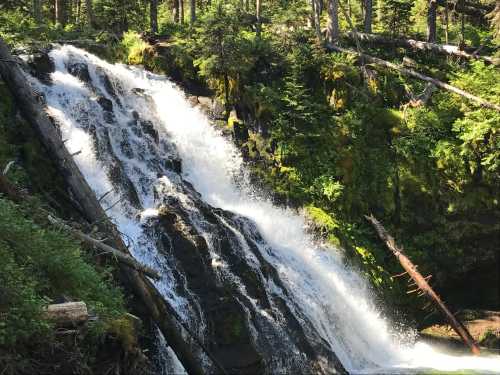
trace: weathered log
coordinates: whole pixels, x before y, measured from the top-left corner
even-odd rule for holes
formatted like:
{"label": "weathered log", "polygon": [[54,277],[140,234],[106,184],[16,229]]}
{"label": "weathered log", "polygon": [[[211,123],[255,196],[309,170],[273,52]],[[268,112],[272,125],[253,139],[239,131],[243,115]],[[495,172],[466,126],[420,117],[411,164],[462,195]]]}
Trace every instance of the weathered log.
{"label": "weathered log", "polygon": [[56,326],[60,326],[60,327],[72,325],[76,325],[81,324],[85,322],[89,319],[89,315],[86,304],[83,302],[68,302],[66,303],[56,304],[52,304],[47,307],[45,311],[45,314],[48,319],[54,322]]}
{"label": "weathered log", "polygon": [[49,222],[55,226],[69,232],[82,241],[90,245],[103,251],[101,254],[111,255],[118,261],[140,272],[145,275],[157,280],[161,278],[158,272],[151,268],[138,262],[132,257],[119,251],[108,245],[66,224],[60,220],[50,215],[48,217]]}
{"label": "weathered log", "polygon": [[369,44],[375,44],[393,46],[397,46],[416,50],[429,51],[434,53],[460,57],[462,58],[483,60],[494,65],[500,65],[500,58],[480,55],[473,53],[467,53],[466,51],[460,50],[458,46],[450,45],[445,45],[420,41],[412,39],[395,38],[391,38],[380,35],[355,32],[351,31],[344,34],[344,37],[356,41],[356,37],[361,42]]}
{"label": "weathered log", "polygon": [[[89,222],[96,223],[100,231],[108,235],[110,245],[126,254],[130,255],[129,251],[117,229],[109,219],[99,203],[96,197],[67,150],[56,128],[47,115],[44,107],[28,83],[25,76],[17,64],[0,60],[0,73],[20,107],[25,118],[37,132],[40,140],[50,154],[54,158],[72,193],[81,206]],[[142,301],[151,318],[160,330],[186,370],[191,374],[204,374],[207,369],[216,369],[220,373],[225,373],[224,369],[182,320],[179,315],[154,286],[152,282],[138,272],[124,265],[120,265],[121,275],[124,283],[131,288],[138,299]],[[4,41],[0,37],[0,59],[13,60],[8,48]],[[204,361],[199,360],[200,355]]]}
{"label": "weathered log", "polygon": [[375,57],[349,49],[329,44],[328,43],[327,48],[334,51],[358,55],[365,61],[369,62],[376,65],[386,67],[398,71],[403,74],[409,76],[431,83],[438,87],[459,95],[477,103],[484,107],[496,110],[500,112],[500,105],[494,104],[456,87],[443,82],[415,71]]}
{"label": "weathered log", "polygon": [[369,216],[365,215],[365,217],[374,227],[379,237],[398,260],[403,268],[413,280],[417,287],[414,291],[419,291],[430,299],[442,312],[452,327],[462,339],[466,345],[468,345],[474,355],[479,355],[480,351],[477,344],[465,326],[459,321],[455,317],[448,309],[440,298],[429,285],[427,281],[417,270],[417,268],[404,253],[403,248],[397,246],[393,237],[389,234],[378,220],[372,215]]}

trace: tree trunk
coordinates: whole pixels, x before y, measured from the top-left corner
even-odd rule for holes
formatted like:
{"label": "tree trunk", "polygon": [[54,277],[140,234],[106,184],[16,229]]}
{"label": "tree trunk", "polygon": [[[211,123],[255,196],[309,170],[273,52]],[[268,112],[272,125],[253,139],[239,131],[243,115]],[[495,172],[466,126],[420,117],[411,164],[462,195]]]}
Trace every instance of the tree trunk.
{"label": "tree trunk", "polygon": [[473,354],[479,355],[480,351],[475,341],[464,325],[456,319],[452,313],[448,309],[439,297],[430,286],[427,281],[417,270],[417,268],[404,253],[402,248],[398,247],[397,246],[394,239],[385,229],[382,225],[373,215],[365,217],[374,227],[379,237],[399,261],[403,268],[413,280],[417,287],[415,291],[419,291],[430,299],[443,313],[456,333],[461,337],[465,344],[469,346]]}
{"label": "tree trunk", "polygon": [[192,24],[195,22],[196,18],[196,0],[190,0],[190,23]]}
{"label": "tree trunk", "polygon": [[428,33],[427,37],[427,41],[431,43],[435,43],[436,41],[436,23],[437,5],[436,0],[429,0],[428,4],[427,25],[427,29]]}
{"label": "tree trunk", "polygon": [[328,43],[332,44],[336,44],[338,41],[340,36],[338,10],[338,0],[329,0],[327,8],[328,10],[327,37]]}
{"label": "tree trunk", "polygon": [[364,18],[364,32],[367,33],[371,33],[372,31],[372,21],[373,7],[372,0],[364,0],[364,7],[365,11]]}
{"label": "tree trunk", "polygon": [[256,0],[256,30],[257,36],[260,36],[261,30],[261,0]]}
{"label": "tree trunk", "polygon": [[380,35],[372,34],[348,32],[344,36],[353,40],[359,40],[360,42],[392,46],[396,46],[427,51],[431,51],[435,53],[470,59],[481,59],[489,63],[496,65],[500,65],[500,58],[480,55],[468,53],[459,49],[459,47],[451,45],[444,45],[419,41],[413,39],[391,38],[385,37]]}
{"label": "tree trunk", "polygon": [[321,8],[318,0],[311,0],[314,23],[314,26],[317,39],[319,43],[322,43],[322,36],[321,31],[320,16]]}
{"label": "tree trunk", "polygon": [[66,23],[66,12],[67,0],[55,0],[55,17],[56,23],[62,27],[65,27]]}
{"label": "tree trunk", "polygon": [[449,16],[448,1],[446,0],[445,3],[445,44],[448,44],[449,42]]}
{"label": "tree trunk", "polygon": [[179,22],[180,24],[184,24],[184,0],[178,0],[179,4]]}
{"label": "tree trunk", "polygon": [[428,76],[426,76],[411,69],[405,68],[392,63],[369,55],[333,45],[328,45],[327,47],[332,50],[339,52],[354,54],[360,56],[363,60],[374,64],[396,70],[405,75],[413,77],[431,83],[440,88],[451,92],[457,94],[477,103],[482,106],[488,108],[493,109],[500,112],[500,105],[490,102],[466,92],[463,90]]}
{"label": "tree trunk", "polygon": [[158,33],[158,0],[150,0],[150,23],[151,31],[154,35]]}
{"label": "tree trunk", "polygon": [[[57,164],[73,195],[90,223],[94,223],[100,231],[108,235],[110,245],[130,256],[128,249],[115,226],[109,219],[68,151],[56,128],[47,115],[41,101],[27,81],[23,73],[11,55],[5,43],[0,37],[0,74],[14,96],[25,118],[37,132],[40,140]],[[151,281],[136,271],[120,264],[120,273],[124,284],[132,289],[137,298],[141,300],[150,317],[159,328],[189,374],[205,374],[210,368],[213,372],[227,373],[204,345],[189,328],[176,311],[163,297]]]}
{"label": "tree trunk", "polygon": [[72,326],[80,324],[86,322],[89,318],[89,316],[86,304],[83,302],[66,302],[68,303],[54,304],[50,305],[46,308],[45,313],[46,317],[50,320],[54,322],[56,326],[63,327]]}
{"label": "tree trunk", "polygon": [[181,0],[173,0],[173,10],[172,8],[173,19],[175,23],[179,23],[180,21],[179,16],[180,12],[179,7],[179,1]]}
{"label": "tree trunk", "polygon": [[33,0],[33,16],[37,25],[41,25],[42,23],[42,6],[41,1],[43,0]]}
{"label": "tree trunk", "polygon": [[91,28],[95,28],[96,26],[96,24],[93,9],[93,5],[92,0],[85,0],[86,15],[88,24]]}

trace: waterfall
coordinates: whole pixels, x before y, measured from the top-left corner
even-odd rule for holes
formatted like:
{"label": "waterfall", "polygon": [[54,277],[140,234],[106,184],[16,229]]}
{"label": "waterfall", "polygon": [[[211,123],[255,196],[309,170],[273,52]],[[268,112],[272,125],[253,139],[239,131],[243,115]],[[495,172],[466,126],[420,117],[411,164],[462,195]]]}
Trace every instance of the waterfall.
{"label": "waterfall", "polygon": [[[294,211],[277,207],[251,187],[245,172],[245,167],[237,148],[216,129],[199,109],[192,107],[181,90],[164,77],[152,74],[140,68],[109,64],[82,50],[69,46],[61,46],[49,52],[56,66],[48,82],[31,81],[45,97],[49,113],[55,120],[67,147],[96,195],[137,259],[159,271],[163,277],[154,284],[184,321],[227,367],[237,373],[334,373],[343,367],[350,373],[397,373],[433,369],[448,371],[468,369],[483,373],[500,371],[500,357],[451,356],[422,343],[414,343],[412,332],[395,329],[376,307],[368,284],[358,272],[346,265],[340,250],[315,241],[307,234],[305,219]],[[160,358],[166,361],[174,355],[166,351]],[[173,359],[169,368],[179,369],[179,364]]]}

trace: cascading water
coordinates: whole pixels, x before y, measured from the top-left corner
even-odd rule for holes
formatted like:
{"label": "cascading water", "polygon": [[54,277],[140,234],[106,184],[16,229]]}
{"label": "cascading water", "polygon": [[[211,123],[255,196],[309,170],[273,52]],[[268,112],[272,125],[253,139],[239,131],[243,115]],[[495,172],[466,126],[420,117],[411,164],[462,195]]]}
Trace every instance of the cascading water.
{"label": "cascading water", "polygon": [[[315,242],[307,235],[304,219],[293,211],[279,208],[253,192],[245,176],[243,162],[236,148],[215,129],[204,114],[192,107],[178,88],[166,79],[137,68],[109,64],[86,52],[69,46],[54,48],[50,54],[55,64],[55,72],[43,83],[35,79],[31,80],[44,95],[49,112],[56,120],[68,150],[73,153],[77,163],[88,182],[119,229],[136,259],[159,270],[162,276],[156,287],[190,327],[231,371],[251,373],[332,373],[344,369],[353,373],[415,372],[425,368],[449,371],[467,369],[488,372],[500,371],[500,357],[451,356],[437,351],[423,343],[411,344],[394,331],[372,303],[369,286],[356,271],[346,266],[340,251]],[[170,371],[180,371],[179,363],[170,364]]]}

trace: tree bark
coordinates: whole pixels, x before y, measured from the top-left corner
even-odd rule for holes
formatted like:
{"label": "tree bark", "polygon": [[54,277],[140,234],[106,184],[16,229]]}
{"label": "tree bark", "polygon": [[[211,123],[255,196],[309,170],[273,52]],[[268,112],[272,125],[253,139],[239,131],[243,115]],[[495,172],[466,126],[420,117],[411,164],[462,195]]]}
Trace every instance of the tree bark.
{"label": "tree bark", "polygon": [[260,36],[261,30],[261,1],[263,0],[256,0],[256,30],[257,36]]}
{"label": "tree bark", "polygon": [[92,0],[85,0],[85,4],[87,20],[88,23],[91,28],[95,28],[96,26],[96,24],[93,9],[93,5]]}
{"label": "tree bark", "polygon": [[158,0],[150,0],[150,23],[151,31],[154,35],[158,33]]}
{"label": "tree bark", "polygon": [[42,23],[42,7],[41,0],[33,0],[33,16],[37,25],[41,25]]}
{"label": "tree bark", "polygon": [[418,290],[425,295],[440,309],[447,319],[452,327],[462,339],[466,345],[468,345],[474,355],[479,355],[480,351],[474,339],[463,324],[457,320],[427,282],[425,278],[417,271],[417,268],[404,253],[402,248],[397,246],[393,237],[389,234],[378,220],[372,215],[365,217],[374,227],[379,237],[386,245],[398,260],[403,268],[413,280],[416,285]]}
{"label": "tree bark", "polygon": [[[2,39],[0,37],[0,74],[14,96],[25,118],[37,132],[40,140],[50,154],[54,158],[72,193],[81,206],[88,221],[97,225],[99,230],[108,235],[110,246],[130,256],[128,249],[115,226],[109,219],[68,151],[56,128],[47,115],[39,96],[35,95],[24,74],[16,63]],[[223,368],[204,345],[189,328],[176,311],[163,297],[150,280],[129,267],[120,265],[121,276],[125,284],[132,289],[137,298],[141,300],[153,321],[159,328],[188,373],[197,374],[205,374],[209,368],[220,373],[226,373]]]}
{"label": "tree bark", "polygon": [[311,0],[313,17],[314,21],[314,27],[317,39],[319,43],[322,43],[321,25],[320,22],[320,11],[321,13],[320,5],[318,0]]}
{"label": "tree bark", "polygon": [[67,18],[67,0],[55,0],[55,17],[56,21],[60,26],[64,28],[66,26]]}
{"label": "tree bark", "polygon": [[173,0],[173,10],[172,8],[173,18],[175,23],[179,23],[180,21],[179,16],[180,12],[179,7],[179,1],[181,0]]}
{"label": "tree bark", "polygon": [[365,11],[364,18],[364,32],[367,33],[371,33],[372,31],[372,23],[373,7],[372,0],[364,0],[364,7]]}
{"label": "tree bark", "polygon": [[328,13],[328,17],[327,30],[326,34],[328,43],[332,44],[336,44],[338,41],[340,36],[338,10],[338,0],[328,0],[328,6],[327,4]]}
{"label": "tree bark", "polygon": [[196,0],[190,0],[190,23],[192,24],[195,22],[196,18]]}
{"label": "tree bark", "polygon": [[429,0],[428,4],[427,25],[427,41],[431,43],[435,43],[436,41],[436,26],[437,8],[437,4],[436,0]]}
{"label": "tree bark", "polygon": [[180,24],[184,24],[184,0],[178,0],[179,4],[179,22]]}
{"label": "tree bark", "polygon": [[451,92],[457,94],[477,103],[486,108],[493,109],[500,112],[500,105],[492,103],[466,92],[463,90],[456,87],[417,72],[411,69],[405,68],[392,63],[369,55],[333,45],[326,46],[331,50],[339,52],[354,54],[360,56],[365,61],[381,66],[396,70],[405,75],[413,77],[431,83],[440,88]]}
{"label": "tree bark", "polygon": [[427,51],[431,51],[435,53],[460,57],[470,59],[480,59],[495,65],[500,65],[500,58],[480,55],[468,53],[459,49],[459,47],[451,45],[445,45],[420,41],[412,39],[392,38],[385,37],[380,35],[372,34],[349,32],[343,35],[350,39],[354,40],[357,38],[360,42],[368,43],[392,46],[396,46]]}
{"label": "tree bark", "polygon": [[77,325],[85,322],[89,319],[89,315],[86,304],[83,302],[66,302],[68,303],[54,304],[48,305],[45,311],[45,315],[49,320],[53,321],[56,325],[61,327]]}

